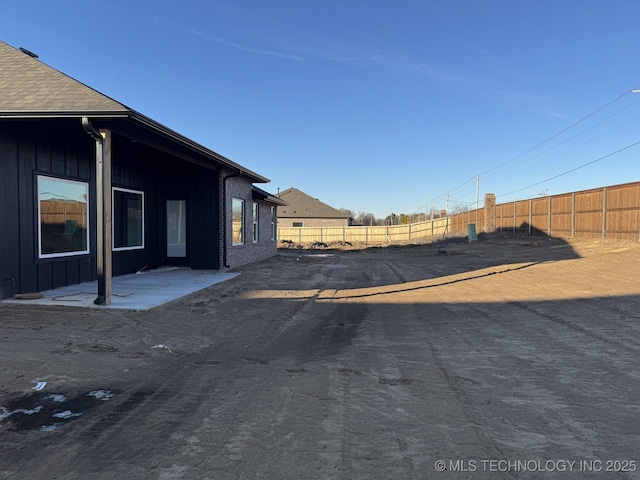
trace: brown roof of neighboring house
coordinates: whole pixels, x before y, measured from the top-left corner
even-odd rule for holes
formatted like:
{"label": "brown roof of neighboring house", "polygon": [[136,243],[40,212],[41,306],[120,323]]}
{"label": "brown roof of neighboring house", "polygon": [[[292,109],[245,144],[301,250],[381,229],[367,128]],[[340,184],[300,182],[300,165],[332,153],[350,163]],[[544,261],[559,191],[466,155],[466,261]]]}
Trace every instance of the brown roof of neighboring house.
{"label": "brown roof of neighboring house", "polygon": [[126,136],[127,134],[145,137],[155,145],[160,145],[171,149],[177,155],[194,161],[231,169],[250,179],[254,182],[267,183],[268,179],[193,141],[184,136],[47,65],[25,50],[20,50],[0,41],[0,120],[5,119],[79,118],[86,117],[93,121],[99,122]]}
{"label": "brown roof of neighboring house", "polygon": [[350,218],[349,215],[342,212],[314,198],[295,188],[290,188],[279,193],[278,197],[285,201],[288,205],[278,209],[278,217],[283,218]]}

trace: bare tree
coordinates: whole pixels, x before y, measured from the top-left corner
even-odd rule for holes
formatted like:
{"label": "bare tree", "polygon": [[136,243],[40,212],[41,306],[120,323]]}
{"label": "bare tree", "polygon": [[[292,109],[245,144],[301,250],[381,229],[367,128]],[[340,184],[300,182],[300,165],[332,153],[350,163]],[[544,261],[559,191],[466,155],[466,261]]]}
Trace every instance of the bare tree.
{"label": "bare tree", "polygon": [[355,219],[356,219],[356,215],[352,210],[344,208],[342,208],[336,209],[350,218]]}
{"label": "bare tree", "polygon": [[469,212],[469,208],[468,204],[460,203],[456,203],[450,210],[449,214],[453,215],[461,213]]}
{"label": "bare tree", "polygon": [[356,216],[356,219],[359,224],[366,226],[371,226],[379,224],[373,213],[359,211]]}

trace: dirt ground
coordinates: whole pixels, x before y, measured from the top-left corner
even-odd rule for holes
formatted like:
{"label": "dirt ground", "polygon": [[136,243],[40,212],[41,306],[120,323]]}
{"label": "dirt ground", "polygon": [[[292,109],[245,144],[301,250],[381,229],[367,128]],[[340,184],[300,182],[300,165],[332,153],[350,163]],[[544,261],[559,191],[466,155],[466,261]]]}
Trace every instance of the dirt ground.
{"label": "dirt ground", "polygon": [[640,454],[640,243],[552,239],[495,235],[470,244],[461,242],[374,248],[283,249],[272,259],[238,269],[242,275],[147,312],[0,304],[0,479],[274,479],[640,478]]}

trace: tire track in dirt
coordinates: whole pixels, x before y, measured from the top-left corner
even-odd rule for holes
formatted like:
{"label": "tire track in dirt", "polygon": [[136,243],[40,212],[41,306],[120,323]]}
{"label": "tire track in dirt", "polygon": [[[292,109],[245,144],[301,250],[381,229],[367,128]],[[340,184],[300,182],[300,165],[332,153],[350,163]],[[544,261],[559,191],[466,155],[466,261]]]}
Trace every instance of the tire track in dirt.
{"label": "tire track in dirt", "polygon": [[538,316],[559,324],[610,345],[615,347],[624,349],[631,352],[640,353],[640,345],[634,345],[613,339],[610,335],[601,334],[589,328],[583,326],[574,321],[568,320],[557,315],[545,312],[540,309],[535,307],[529,303],[521,302],[510,302],[510,304],[520,309],[534,314]]}

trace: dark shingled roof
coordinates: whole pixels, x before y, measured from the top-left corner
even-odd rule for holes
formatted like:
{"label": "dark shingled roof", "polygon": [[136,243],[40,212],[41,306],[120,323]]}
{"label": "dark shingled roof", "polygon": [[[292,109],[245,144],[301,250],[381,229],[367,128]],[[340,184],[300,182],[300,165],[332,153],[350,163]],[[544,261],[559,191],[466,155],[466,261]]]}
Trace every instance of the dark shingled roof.
{"label": "dark shingled roof", "polygon": [[5,114],[16,112],[25,112],[41,113],[48,112],[119,113],[125,114],[129,111],[127,107],[45,64],[25,53],[5,43],[0,41],[0,113]]}
{"label": "dark shingled roof", "polygon": [[0,41],[0,119],[82,118],[103,121],[108,128],[117,129],[124,135],[143,131],[155,145],[170,145],[174,154],[198,163],[204,159],[204,164],[236,170],[253,182],[268,183],[268,179],[197,143],[184,136],[47,65],[27,53]]}
{"label": "dark shingled roof", "polygon": [[350,218],[349,215],[342,212],[310,196],[295,188],[290,188],[279,193],[278,197],[285,201],[288,205],[278,209],[278,217],[283,218]]}

